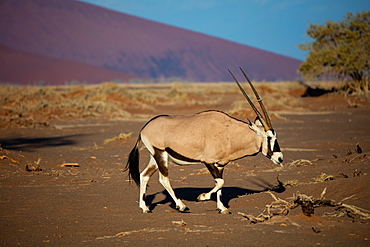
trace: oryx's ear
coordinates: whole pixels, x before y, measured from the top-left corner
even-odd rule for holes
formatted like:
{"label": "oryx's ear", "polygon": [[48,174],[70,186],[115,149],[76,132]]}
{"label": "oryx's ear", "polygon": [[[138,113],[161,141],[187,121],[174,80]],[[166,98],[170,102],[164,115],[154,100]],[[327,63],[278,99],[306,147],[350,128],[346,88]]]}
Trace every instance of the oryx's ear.
{"label": "oryx's ear", "polygon": [[254,122],[255,125],[259,127],[263,127],[263,125],[259,117],[256,117],[255,121]]}
{"label": "oryx's ear", "polygon": [[262,126],[262,125],[260,121],[257,122],[261,124],[261,125],[258,125],[257,125],[255,120],[255,123],[253,123],[248,119],[249,128],[254,131],[257,135],[261,137],[265,137],[266,136],[265,132],[262,132],[260,128],[260,126]]}

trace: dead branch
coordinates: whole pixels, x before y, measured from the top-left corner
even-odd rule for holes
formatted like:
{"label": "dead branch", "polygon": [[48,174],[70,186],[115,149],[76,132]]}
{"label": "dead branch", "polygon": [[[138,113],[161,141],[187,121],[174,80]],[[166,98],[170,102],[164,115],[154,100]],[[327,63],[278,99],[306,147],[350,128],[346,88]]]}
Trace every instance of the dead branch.
{"label": "dead branch", "polygon": [[269,220],[274,216],[279,215],[287,215],[291,209],[301,206],[302,211],[306,216],[310,216],[314,213],[314,209],[318,207],[335,207],[335,211],[330,213],[325,213],[324,216],[331,217],[342,217],[347,216],[353,218],[370,219],[370,211],[365,209],[360,208],[356,206],[342,203],[347,200],[353,197],[354,195],[347,197],[343,199],[338,203],[333,200],[329,199],[324,199],[326,192],[326,188],[321,192],[320,198],[316,199],[312,196],[308,196],[304,194],[298,192],[291,197],[286,200],[281,199],[277,197],[269,191],[268,193],[271,195],[274,200],[268,205],[266,205],[264,210],[257,217],[239,212],[237,212],[252,223],[260,223]]}

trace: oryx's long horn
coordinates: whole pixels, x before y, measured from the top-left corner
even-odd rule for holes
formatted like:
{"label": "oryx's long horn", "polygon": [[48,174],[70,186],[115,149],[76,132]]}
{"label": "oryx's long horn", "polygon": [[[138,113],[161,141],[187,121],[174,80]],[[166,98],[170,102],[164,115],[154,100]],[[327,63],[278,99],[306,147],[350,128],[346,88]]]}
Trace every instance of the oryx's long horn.
{"label": "oryx's long horn", "polygon": [[238,86],[240,90],[244,96],[247,100],[251,107],[259,118],[266,131],[272,128],[268,126],[264,118],[255,106],[240,84],[230,70],[228,69],[229,72],[232,76],[234,80]]}
{"label": "oryx's long horn", "polygon": [[265,108],[261,98],[253,85],[245,73],[242,69],[243,68],[239,67],[241,71],[251,87],[257,99],[264,114],[265,120],[269,129],[271,129],[273,128],[271,122],[271,121],[267,112]]}

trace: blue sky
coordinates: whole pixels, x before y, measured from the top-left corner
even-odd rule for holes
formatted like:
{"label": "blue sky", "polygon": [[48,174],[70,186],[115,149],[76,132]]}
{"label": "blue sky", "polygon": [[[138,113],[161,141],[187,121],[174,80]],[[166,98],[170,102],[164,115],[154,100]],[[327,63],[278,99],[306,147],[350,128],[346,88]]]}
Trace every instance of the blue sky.
{"label": "blue sky", "polygon": [[202,33],[258,48],[302,60],[305,60],[306,53],[298,49],[297,45],[311,40],[305,35],[310,22],[316,24],[324,24],[326,20],[340,21],[347,12],[370,11],[370,0],[264,0],[79,0],[109,9],[170,25]]}

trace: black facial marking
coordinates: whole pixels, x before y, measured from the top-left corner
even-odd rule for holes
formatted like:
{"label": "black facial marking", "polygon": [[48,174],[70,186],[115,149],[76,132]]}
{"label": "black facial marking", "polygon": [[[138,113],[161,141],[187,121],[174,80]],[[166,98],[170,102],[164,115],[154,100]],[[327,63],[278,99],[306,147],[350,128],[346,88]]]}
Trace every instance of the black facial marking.
{"label": "black facial marking", "polygon": [[266,157],[269,158],[271,158],[273,154],[273,151],[271,149],[271,137],[267,137],[267,153]]}
{"label": "black facial marking", "polygon": [[275,140],[274,148],[273,152],[281,152],[279,145],[277,140]]}

